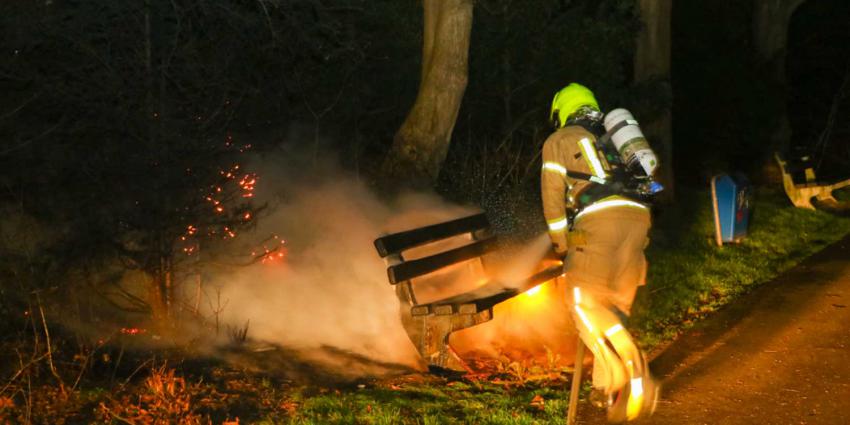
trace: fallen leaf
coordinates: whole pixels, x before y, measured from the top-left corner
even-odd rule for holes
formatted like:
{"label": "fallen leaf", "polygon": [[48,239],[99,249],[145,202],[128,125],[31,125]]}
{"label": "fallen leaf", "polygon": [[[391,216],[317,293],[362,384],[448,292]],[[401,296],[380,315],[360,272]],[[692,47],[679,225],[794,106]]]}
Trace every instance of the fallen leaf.
{"label": "fallen leaf", "polygon": [[12,398],[8,397],[0,397],[0,409],[10,408],[14,408],[15,404]]}
{"label": "fallen leaf", "polygon": [[545,408],[545,403],[544,398],[540,395],[538,394],[533,397],[530,403],[530,405],[539,409],[540,410],[544,410]]}
{"label": "fallen leaf", "polygon": [[298,405],[296,402],[292,401],[284,401],[279,404],[280,408],[287,411],[288,414],[292,415],[297,409]]}

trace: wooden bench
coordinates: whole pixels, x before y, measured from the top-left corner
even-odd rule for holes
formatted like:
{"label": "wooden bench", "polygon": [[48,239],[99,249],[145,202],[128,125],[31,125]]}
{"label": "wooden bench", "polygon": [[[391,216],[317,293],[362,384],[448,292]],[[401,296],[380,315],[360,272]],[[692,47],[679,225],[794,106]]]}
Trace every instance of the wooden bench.
{"label": "wooden bench", "polygon": [[542,283],[553,279],[563,274],[561,262],[550,262],[548,268],[542,261],[530,276],[524,276],[514,282],[501,282],[489,276],[494,262],[498,262],[498,243],[485,214],[481,213],[462,218],[382,236],[374,241],[378,254],[386,260],[389,284],[395,285],[396,293],[401,305],[400,314],[405,330],[429,368],[440,368],[460,371],[469,370],[447,343],[452,332],[486,322],[493,318],[493,307]]}
{"label": "wooden bench", "polygon": [[836,183],[828,184],[821,182],[817,182],[814,170],[810,165],[804,156],[802,168],[805,179],[805,183],[799,184],[794,182],[791,168],[787,160],[783,160],[779,153],[775,153],[775,158],[780,168],[782,174],[783,184],[786,193],[790,200],[796,207],[814,210],[815,208],[811,201],[814,197],[820,202],[828,203],[834,205],[838,204],[832,193],[835,190],[845,187],[850,186],[850,179],[844,180]]}

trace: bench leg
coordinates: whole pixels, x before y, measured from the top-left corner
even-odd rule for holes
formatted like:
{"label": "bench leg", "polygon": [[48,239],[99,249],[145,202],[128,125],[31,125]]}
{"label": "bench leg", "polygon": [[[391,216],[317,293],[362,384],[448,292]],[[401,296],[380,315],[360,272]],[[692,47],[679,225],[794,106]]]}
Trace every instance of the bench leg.
{"label": "bench leg", "polygon": [[820,202],[825,202],[838,203],[838,202],[834,197],[831,190],[829,191],[823,191],[819,192],[816,196],[816,199]]}
{"label": "bench leg", "polygon": [[403,283],[396,286],[396,293],[400,303],[400,314],[403,327],[419,353],[422,359],[429,366],[434,366],[447,369],[470,372],[469,368],[456,354],[449,345],[448,338],[452,332],[492,320],[492,308],[472,314],[461,314],[457,313],[446,315],[426,314],[428,315],[414,316],[411,312],[411,307],[416,304],[409,283]]}
{"label": "bench leg", "polygon": [[455,325],[464,325],[461,323],[456,323],[460,317],[454,316],[427,316],[422,319],[424,330],[424,334],[422,340],[421,352],[430,366],[436,366],[442,368],[460,371],[467,371],[468,369],[464,363],[449,346],[448,338],[452,332],[456,329]]}
{"label": "bench leg", "polygon": [[461,362],[454,353],[450,351],[448,344],[448,338],[453,329],[450,316],[411,316],[410,306],[401,306],[402,323],[408,336],[420,355],[425,364],[422,365],[423,369],[427,366],[435,366],[460,371],[465,370]]}
{"label": "bench leg", "polygon": [[[402,321],[408,335],[423,359],[430,366],[470,373],[471,370],[456,354],[450,347],[448,339],[452,332],[473,326],[488,321],[492,318],[492,310],[485,310],[475,314],[437,315],[412,316],[407,308],[407,312],[402,311]],[[402,310],[406,310],[403,305]]]}
{"label": "bench leg", "polygon": [[420,360],[419,369],[423,370],[427,369],[427,361],[422,348],[423,332],[425,325],[421,317],[414,317],[411,312],[411,308],[414,304],[412,295],[409,283],[405,282],[396,286],[396,293],[400,303],[399,311],[402,324],[409,338],[421,356]]}
{"label": "bench leg", "polygon": [[786,193],[794,206],[798,208],[808,209],[811,210],[815,210],[815,208],[811,202],[811,198],[817,196],[819,192],[816,191],[811,188],[801,188],[803,189],[795,188],[789,191],[786,187]]}
{"label": "bench leg", "polygon": [[780,171],[782,175],[783,187],[787,196],[795,207],[813,210],[815,209],[810,200],[810,199],[817,194],[811,190],[811,188],[802,186],[800,187],[794,183],[791,175],[785,168],[786,162],[781,159],[778,153],[774,152],[774,157],[780,168]]}
{"label": "bench leg", "polygon": [[474,326],[492,320],[492,309],[487,309],[474,314],[434,315],[424,317],[425,328],[422,352],[429,365],[458,371],[473,372],[468,366],[452,349],[449,344],[449,337],[452,332]]}

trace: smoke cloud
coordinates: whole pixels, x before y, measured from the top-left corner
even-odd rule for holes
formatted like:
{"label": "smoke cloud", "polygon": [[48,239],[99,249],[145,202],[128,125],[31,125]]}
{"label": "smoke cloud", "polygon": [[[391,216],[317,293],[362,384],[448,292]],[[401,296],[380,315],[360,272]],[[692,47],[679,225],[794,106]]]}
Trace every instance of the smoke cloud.
{"label": "smoke cloud", "polygon": [[[398,231],[459,217],[474,212],[472,208],[450,205],[431,194],[404,194],[391,201],[381,200],[354,177],[323,167],[322,173],[309,168],[300,176],[296,167],[279,158],[264,158],[251,166],[260,175],[256,199],[268,204],[268,214],[260,219],[254,237],[275,234],[285,240],[286,257],[279,263],[250,265],[215,277],[213,284],[220,288],[222,300],[228,302],[220,318],[229,326],[240,327],[249,322],[249,338],[296,350],[311,361],[345,368],[348,374],[379,373],[387,364],[412,368],[421,366],[418,354],[404,331],[399,318],[399,304],[392,286],[387,281],[386,266],[375,250],[373,241],[383,233]],[[362,361],[351,371],[353,366],[328,353],[343,353],[362,359],[374,359],[374,367],[365,367]]]}
{"label": "smoke cloud", "polygon": [[[394,287],[387,282],[386,266],[375,250],[373,242],[380,235],[422,226],[475,213],[477,208],[449,204],[433,194],[407,193],[390,200],[380,199],[355,177],[324,167],[322,172],[295,166],[279,158],[266,158],[255,162],[251,168],[260,175],[256,193],[258,201],[268,203],[267,215],[261,218],[255,236],[276,234],[285,240],[286,256],[280,263],[251,265],[216,276],[212,284],[220,288],[222,299],[228,303],[220,317],[227,326],[240,327],[250,322],[248,338],[285,349],[269,356],[295,354],[318,370],[346,377],[371,376],[423,368],[422,362],[402,326]],[[564,302],[563,283],[548,282],[541,291],[542,295],[521,295],[496,307],[494,320],[454,334],[451,342],[456,351],[467,356],[521,356],[545,354],[547,349],[564,353],[571,352],[573,341],[565,338],[572,328]],[[503,252],[487,263],[497,266],[487,276],[515,286],[531,274],[550,247],[548,236],[543,235],[514,249]],[[472,290],[487,279],[481,274],[458,273],[447,287],[452,291]],[[413,281],[420,302],[446,295]]]}

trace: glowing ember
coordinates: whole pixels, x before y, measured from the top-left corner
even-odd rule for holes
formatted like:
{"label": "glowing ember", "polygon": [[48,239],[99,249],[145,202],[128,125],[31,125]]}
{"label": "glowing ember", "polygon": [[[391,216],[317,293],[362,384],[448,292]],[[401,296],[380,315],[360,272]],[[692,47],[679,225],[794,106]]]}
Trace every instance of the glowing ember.
{"label": "glowing ember", "polygon": [[[201,239],[208,238],[223,240],[235,239],[239,234],[240,226],[254,219],[251,205],[239,199],[254,198],[254,191],[259,180],[258,175],[241,169],[241,164],[232,164],[218,169],[217,180],[204,187],[199,196],[216,216],[186,227],[185,232],[178,237],[181,252],[188,256],[200,254]],[[250,254],[253,260],[264,264],[279,263],[286,255],[285,242],[274,235]],[[252,145],[233,146],[233,135],[227,134],[225,141],[225,147],[236,149],[240,152],[250,149]],[[192,171],[187,167],[187,173]],[[191,211],[188,206],[185,211]]]}
{"label": "glowing ember", "polygon": [[[251,252],[253,256],[259,259],[261,264],[274,264],[280,262],[286,255],[286,248],[282,245],[285,245],[285,240],[280,240],[280,243],[276,246],[269,247],[264,245],[259,255],[255,252]],[[280,239],[275,234],[274,239]]]}

